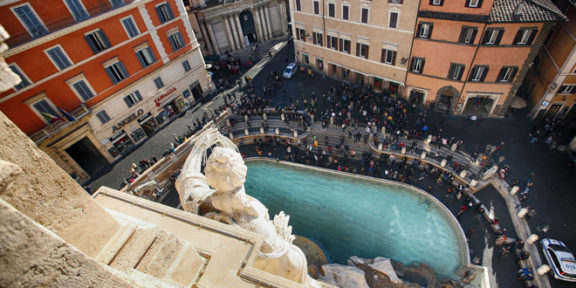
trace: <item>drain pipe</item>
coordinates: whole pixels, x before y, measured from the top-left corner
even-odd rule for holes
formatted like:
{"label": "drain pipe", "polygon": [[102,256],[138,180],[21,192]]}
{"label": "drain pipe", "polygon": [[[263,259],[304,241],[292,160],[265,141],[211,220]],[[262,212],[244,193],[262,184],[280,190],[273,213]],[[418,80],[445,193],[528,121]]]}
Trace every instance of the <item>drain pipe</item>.
{"label": "drain pipe", "polygon": [[[482,29],[478,43],[476,46],[475,52],[468,68],[468,72],[465,79],[460,91],[459,92],[459,97],[455,104],[457,106],[465,87],[468,82],[469,77],[472,71],[472,66],[474,62],[478,52],[481,45],[482,40],[484,37],[485,32],[487,24],[485,22],[484,25]],[[451,109],[452,110],[452,107],[450,107],[450,110],[448,110],[449,113]]]}

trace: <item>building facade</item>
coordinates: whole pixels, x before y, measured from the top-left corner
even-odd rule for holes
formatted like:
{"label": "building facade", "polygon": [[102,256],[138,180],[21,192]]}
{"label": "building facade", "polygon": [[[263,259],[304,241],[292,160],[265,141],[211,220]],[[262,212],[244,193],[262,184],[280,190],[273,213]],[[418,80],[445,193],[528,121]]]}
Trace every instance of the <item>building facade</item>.
{"label": "building facade", "polygon": [[532,71],[527,77],[525,83],[528,88],[529,94],[528,101],[530,105],[531,116],[535,118],[539,118],[543,117],[576,119],[576,24],[572,21],[576,20],[576,7],[568,1],[564,1],[565,6],[561,7],[563,11],[571,21],[557,24],[546,41],[545,45],[539,54]]}
{"label": "building facade", "polygon": [[11,37],[6,43],[11,47],[5,53],[6,61],[13,72],[19,75],[23,82],[0,95],[0,109],[23,131],[28,135],[66,171],[80,182],[88,180],[91,174],[107,163],[113,162],[156,131],[172,117],[211,89],[212,84],[182,1],[168,0],[114,0],[108,1],[86,0],[66,0],[62,1],[11,1],[0,4],[0,13],[3,24]]}
{"label": "building facade", "polygon": [[406,98],[415,105],[428,105],[437,110],[451,113],[484,116],[500,116],[506,112],[525,76],[553,23],[567,20],[561,11],[549,0],[528,1],[522,0],[477,0],[455,1],[431,0],[420,2],[417,22],[407,78]]}
{"label": "building facade", "polygon": [[290,0],[290,7],[292,23],[292,30],[296,51],[296,59],[298,63],[335,78],[357,84],[370,86],[378,90],[386,89],[395,94],[403,93],[404,84],[418,6],[418,1],[389,0],[385,1],[343,0],[312,1]]}
{"label": "building facade", "polygon": [[288,32],[288,24],[286,2],[282,0],[245,0],[241,1],[225,0],[191,0],[186,2],[192,24],[205,55],[218,55],[243,49],[264,41],[286,36]]}

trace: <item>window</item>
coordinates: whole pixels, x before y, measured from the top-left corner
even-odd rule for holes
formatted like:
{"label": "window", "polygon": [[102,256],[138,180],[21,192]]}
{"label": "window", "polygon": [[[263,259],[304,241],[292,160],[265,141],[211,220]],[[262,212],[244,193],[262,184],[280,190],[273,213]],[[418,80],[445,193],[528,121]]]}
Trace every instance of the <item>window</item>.
{"label": "window", "polygon": [[414,57],[412,59],[410,71],[416,73],[422,73],[425,62],[425,60],[424,58]]}
{"label": "window", "polygon": [[572,85],[563,85],[559,88],[558,93],[559,94],[572,94],[576,93],[576,85],[570,84]]}
{"label": "window", "polygon": [[128,107],[132,107],[135,104],[139,102],[143,99],[139,91],[137,89],[136,91],[124,97],[124,100]]}
{"label": "window", "polygon": [[82,77],[78,78],[80,79],[73,80],[68,82],[76,94],[80,97],[83,102],[88,100],[94,97],[95,95],[93,91],[88,84],[86,79]]}
{"label": "window", "polygon": [[435,6],[442,6],[443,4],[443,0],[430,0],[429,4]]}
{"label": "window", "polygon": [[387,64],[391,65],[395,65],[396,55],[397,55],[397,51],[389,49],[382,49],[381,60],[381,62]]}
{"label": "window", "polygon": [[20,90],[31,84],[30,80],[26,77],[26,76],[15,63],[9,65],[12,71],[20,77],[21,81],[19,84],[13,87],[16,90]]}
{"label": "window", "polygon": [[146,45],[145,47],[137,48],[136,54],[139,61],[143,68],[145,68],[156,62],[155,56],[154,55],[150,47]]}
{"label": "window", "polygon": [[335,5],[334,3],[330,3],[328,4],[329,12],[329,17],[335,17]]}
{"label": "window", "polygon": [[33,103],[29,103],[29,104],[33,110],[34,109],[41,118],[48,124],[60,118],[60,115],[56,110],[55,106],[46,98],[42,98],[42,99]]}
{"label": "window", "polygon": [[368,23],[369,9],[367,8],[362,8],[361,11],[361,22],[364,23]]}
{"label": "window", "polygon": [[516,67],[512,67],[504,66],[500,71],[498,77],[498,82],[513,82],[515,77],[518,70],[518,68]]}
{"label": "window", "polygon": [[448,75],[448,79],[460,81],[462,77],[465,67],[465,66],[461,64],[451,63],[450,68]]}
{"label": "window", "polygon": [[466,7],[475,8],[480,8],[482,4],[482,0],[467,0],[465,5]]}
{"label": "window", "polygon": [[306,33],[304,29],[296,28],[297,39],[302,41],[306,42]]}
{"label": "window", "polygon": [[72,14],[75,20],[78,22],[82,21],[88,18],[89,18],[89,16],[80,0],[66,0],[63,2],[65,2],[68,8]]}
{"label": "window", "polygon": [[301,11],[301,4],[300,0],[297,0],[295,1],[296,5],[296,9],[297,11]]}
{"label": "window", "polygon": [[100,120],[101,124],[104,124],[111,120],[109,116],[105,110],[102,111],[98,112],[96,115],[99,120]]}
{"label": "window", "polygon": [[515,37],[514,41],[514,45],[531,45],[538,31],[537,28],[523,28],[519,29]]}
{"label": "window", "polygon": [[347,20],[349,19],[349,6],[345,5],[341,7],[343,8],[342,11],[342,19]]}
{"label": "window", "polygon": [[161,77],[155,77],[157,78],[153,78],[155,79],[153,80],[155,84],[157,89],[159,89],[165,86],[164,85],[162,78],[161,80]]}
{"label": "window", "polygon": [[111,3],[113,8],[117,8],[123,6],[125,4],[123,0],[111,0]]}
{"label": "window", "polygon": [[106,67],[105,69],[110,78],[114,84],[116,84],[129,77],[129,75],[122,62],[121,61],[117,61]]}
{"label": "window", "polygon": [[340,39],[339,51],[349,54],[350,54],[350,49],[351,41],[347,39]]}
{"label": "window", "polygon": [[485,78],[489,68],[488,66],[477,66],[479,65],[473,67],[470,77],[469,81],[478,82],[483,82]]}
{"label": "window", "polygon": [[140,34],[136,26],[133,19],[130,15],[130,17],[123,18],[121,21],[126,32],[129,38],[133,38]]}
{"label": "window", "polygon": [[422,22],[418,24],[418,32],[417,37],[419,38],[430,39],[433,27],[433,24],[431,23],[426,22]]}
{"label": "window", "polygon": [[477,28],[475,27],[471,27],[463,26],[460,34],[459,41],[461,43],[469,44],[473,44],[477,33]]}
{"label": "window", "polygon": [[389,17],[389,27],[392,28],[397,28],[398,21],[399,15],[399,13],[398,12],[390,12]]}
{"label": "window", "polygon": [[25,27],[32,37],[34,38],[42,36],[48,34],[48,31],[37,15],[32,9],[32,7],[28,4],[24,4],[24,5],[12,8],[14,13]]}
{"label": "window", "polygon": [[369,52],[369,45],[367,44],[357,42],[356,45],[356,56],[364,58],[368,58]]}
{"label": "window", "polygon": [[327,35],[327,47],[331,49],[338,50],[338,38],[334,36]]}
{"label": "window", "polygon": [[307,64],[309,64],[309,56],[306,54],[302,54],[302,58],[304,63]]}
{"label": "window", "polygon": [[63,49],[59,46],[55,46],[44,51],[49,57],[58,69],[59,70],[63,70],[72,65],[71,62],[66,54]]}
{"label": "window", "polygon": [[314,6],[313,10],[314,8],[314,14],[317,14],[318,16],[319,12],[319,3],[318,1],[314,1],[313,8]]}
{"label": "window", "polygon": [[403,4],[403,0],[388,0],[388,3],[391,4]]}
{"label": "window", "polygon": [[180,49],[184,47],[184,41],[179,31],[176,31],[168,36],[172,49],[175,52]]}
{"label": "window", "polygon": [[313,43],[316,45],[323,46],[323,33],[313,32]]}
{"label": "window", "polygon": [[188,60],[186,60],[182,62],[182,66],[183,66],[185,72],[187,72],[191,70],[191,67]]}
{"label": "window", "polygon": [[499,45],[502,35],[504,31],[502,28],[490,28],[488,29],[487,29],[483,39],[482,43],[486,45]]}
{"label": "window", "polygon": [[96,54],[110,47],[111,45],[108,39],[102,30],[99,29],[84,35],[88,44],[92,50],[94,54]]}
{"label": "window", "polygon": [[156,6],[157,13],[159,17],[161,23],[164,23],[174,18],[170,5],[166,2],[163,3]]}

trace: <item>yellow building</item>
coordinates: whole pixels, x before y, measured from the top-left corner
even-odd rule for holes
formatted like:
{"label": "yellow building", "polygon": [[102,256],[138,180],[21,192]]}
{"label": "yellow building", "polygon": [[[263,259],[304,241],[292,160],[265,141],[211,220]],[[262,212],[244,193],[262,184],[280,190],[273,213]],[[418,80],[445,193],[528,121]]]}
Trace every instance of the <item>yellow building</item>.
{"label": "yellow building", "polygon": [[576,8],[572,1],[563,1],[565,5],[560,7],[571,21],[557,24],[550,35],[546,40],[545,45],[534,62],[534,66],[531,72],[527,77],[525,85],[529,92],[529,97],[528,101],[531,107],[531,114],[533,118],[549,117],[554,118],[568,118],[573,119],[576,115],[576,65],[576,22]]}
{"label": "yellow building", "polygon": [[316,0],[310,1],[290,0],[290,9],[297,62],[316,71],[341,80],[373,87],[377,90],[386,89],[395,94],[402,94],[404,89],[404,81],[407,70],[407,61],[409,57],[418,7],[418,1],[404,1],[400,0],[374,1],[352,0],[348,1],[336,0]]}

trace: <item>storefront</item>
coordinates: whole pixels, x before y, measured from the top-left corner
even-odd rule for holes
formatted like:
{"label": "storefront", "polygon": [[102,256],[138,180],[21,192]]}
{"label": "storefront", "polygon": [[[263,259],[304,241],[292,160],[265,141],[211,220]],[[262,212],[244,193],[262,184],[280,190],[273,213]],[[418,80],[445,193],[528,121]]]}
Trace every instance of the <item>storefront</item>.
{"label": "storefront", "polygon": [[158,127],[158,125],[154,117],[152,117],[152,113],[148,112],[139,118],[138,121],[139,124],[147,136],[151,136],[157,131]]}
{"label": "storefront", "polygon": [[114,157],[115,157],[119,156],[128,152],[134,147],[134,143],[132,141],[128,136],[125,131],[126,130],[123,130],[119,131],[111,137],[109,139],[112,146],[108,151]]}

